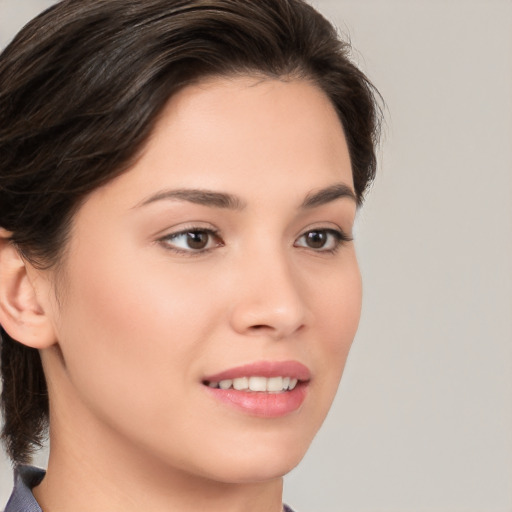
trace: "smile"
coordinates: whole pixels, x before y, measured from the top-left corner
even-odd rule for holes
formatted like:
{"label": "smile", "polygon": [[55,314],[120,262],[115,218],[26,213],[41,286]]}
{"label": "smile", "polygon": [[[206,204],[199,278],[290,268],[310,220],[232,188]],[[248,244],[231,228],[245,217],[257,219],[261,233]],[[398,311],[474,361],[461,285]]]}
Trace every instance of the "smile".
{"label": "smile", "polygon": [[311,378],[311,374],[308,368],[299,362],[293,361],[278,362],[274,361],[262,361],[234,368],[209,376],[202,381],[204,388],[214,400],[242,413],[262,418],[276,418],[285,416],[299,410],[307,397]]}
{"label": "smile", "polygon": [[276,376],[268,378],[260,376],[252,376],[248,377],[242,377],[231,379],[225,379],[218,382],[213,381],[207,382],[207,385],[212,388],[218,388],[224,390],[233,389],[241,391],[264,392],[278,393],[293,390],[296,386],[298,382],[298,378]]}

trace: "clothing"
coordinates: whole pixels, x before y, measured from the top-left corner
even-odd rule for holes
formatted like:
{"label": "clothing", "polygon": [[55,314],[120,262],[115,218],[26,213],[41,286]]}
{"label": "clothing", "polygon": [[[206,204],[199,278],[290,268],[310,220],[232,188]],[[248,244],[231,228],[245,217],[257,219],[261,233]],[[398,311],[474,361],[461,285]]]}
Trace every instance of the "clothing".
{"label": "clothing", "polygon": [[15,470],[14,485],[14,490],[7,504],[4,512],[42,512],[33,495],[31,489],[39,484],[45,475],[45,471],[41,469],[29,466],[20,466]]}
{"label": "clothing", "polygon": [[[42,512],[33,495],[31,490],[41,482],[45,474],[45,470],[29,466],[19,466],[15,472],[14,490],[7,504],[4,512]],[[284,504],[283,512],[292,512],[294,511]]]}

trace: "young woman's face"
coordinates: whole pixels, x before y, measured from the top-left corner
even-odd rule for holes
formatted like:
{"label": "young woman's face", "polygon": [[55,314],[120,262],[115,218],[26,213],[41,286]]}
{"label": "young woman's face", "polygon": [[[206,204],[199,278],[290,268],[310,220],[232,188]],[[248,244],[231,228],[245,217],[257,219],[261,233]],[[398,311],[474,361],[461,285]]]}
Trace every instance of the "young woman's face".
{"label": "young woman's face", "polygon": [[184,89],[169,102],[140,160],[130,170],[91,194],[77,213],[59,282],[60,301],[54,305],[54,323],[63,367],[57,371],[47,368],[56,416],[66,417],[76,438],[96,437],[97,445],[113,433],[126,451],[185,472],[225,482],[261,481],[283,475],[300,461],[331,405],[358,324],[361,300],[361,281],[351,236],[356,209],[350,161],[342,127],[330,102],[320,90],[308,82],[237,78],[212,80]]}

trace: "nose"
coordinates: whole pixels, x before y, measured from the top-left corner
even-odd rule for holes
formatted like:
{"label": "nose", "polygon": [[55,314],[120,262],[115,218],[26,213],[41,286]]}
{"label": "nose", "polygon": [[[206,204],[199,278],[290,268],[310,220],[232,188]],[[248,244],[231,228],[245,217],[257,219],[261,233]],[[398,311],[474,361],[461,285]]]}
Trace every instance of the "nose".
{"label": "nose", "polygon": [[236,332],[246,335],[260,335],[269,337],[276,340],[288,337],[300,330],[307,324],[307,308],[304,300],[304,295],[299,277],[285,257],[279,257],[267,254],[259,258],[253,258],[249,261],[246,260],[242,266],[243,271],[237,274],[235,298],[231,311],[231,321],[232,327]]}

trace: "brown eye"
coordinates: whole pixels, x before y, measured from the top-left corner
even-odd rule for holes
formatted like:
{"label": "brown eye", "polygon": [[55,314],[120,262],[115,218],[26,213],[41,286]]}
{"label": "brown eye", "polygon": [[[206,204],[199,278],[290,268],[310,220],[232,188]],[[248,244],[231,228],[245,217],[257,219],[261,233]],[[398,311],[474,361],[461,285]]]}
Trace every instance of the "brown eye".
{"label": "brown eye", "polygon": [[194,231],[186,233],[186,242],[187,246],[191,249],[198,250],[204,249],[208,245],[209,237],[210,237],[209,233],[202,231]]}
{"label": "brown eye", "polygon": [[351,240],[351,238],[347,236],[342,232],[334,229],[314,229],[303,233],[295,242],[293,246],[307,248],[319,252],[335,252],[343,243]]}
{"label": "brown eye", "polygon": [[170,234],[162,238],[160,241],[165,247],[175,252],[182,253],[198,253],[205,252],[213,248],[223,245],[218,235],[215,231],[207,229],[191,229]]}
{"label": "brown eye", "polygon": [[305,237],[305,241],[307,246],[313,249],[320,249],[324,247],[328,239],[328,234],[324,231],[310,231],[304,235]]}

